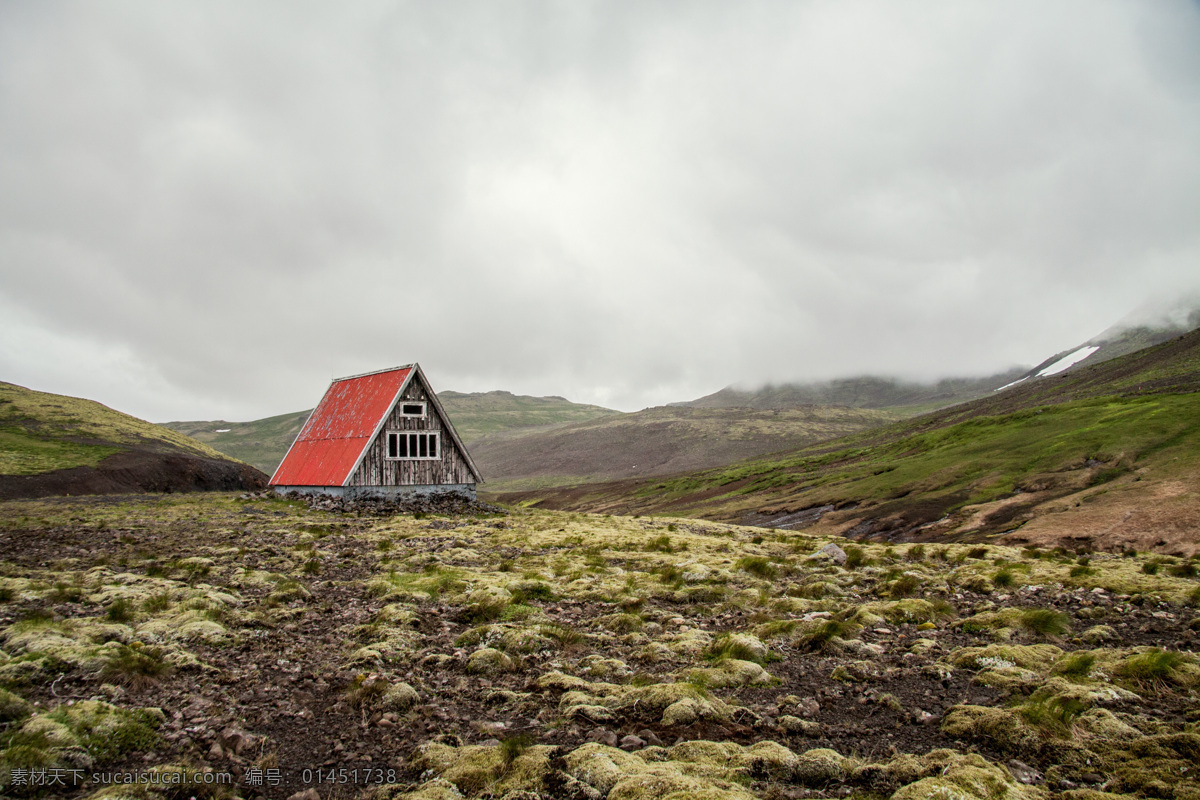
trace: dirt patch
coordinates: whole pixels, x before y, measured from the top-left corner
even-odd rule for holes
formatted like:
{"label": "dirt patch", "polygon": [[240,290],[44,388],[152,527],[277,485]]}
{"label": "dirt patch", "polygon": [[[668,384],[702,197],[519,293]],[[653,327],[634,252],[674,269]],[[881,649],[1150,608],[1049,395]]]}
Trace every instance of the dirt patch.
{"label": "dirt patch", "polygon": [[81,467],[28,476],[0,475],[0,499],[34,498],[67,495],[92,495],[137,492],[169,492],[255,490],[265,487],[269,477],[252,466],[235,462],[181,454],[135,449],[115,454],[104,459],[95,467]]}
{"label": "dirt patch", "polygon": [[1017,545],[1031,544],[1050,547],[1083,543],[1096,550],[1119,550],[1129,548],[1189,557],[1200,550],[1197,532],[1200,528],[1200,512],[1193,492],[1179,491],[1180,482],[1157,485],[1124,479],[1102,488],[1087,490],[1041,503],[1030,511],[1030,519],[1018,529],[1001,537],[1005,543]]}

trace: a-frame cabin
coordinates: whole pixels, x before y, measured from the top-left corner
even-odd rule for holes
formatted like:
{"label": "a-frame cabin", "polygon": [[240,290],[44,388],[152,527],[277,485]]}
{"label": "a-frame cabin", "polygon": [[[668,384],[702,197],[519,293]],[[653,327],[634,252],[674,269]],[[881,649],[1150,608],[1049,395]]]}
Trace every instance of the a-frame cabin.
{"label": "a-frame cabin", "polygon": [[351,497],[390,497],[438,491],[456,491],[474,499],[476,485],[483,479],[417,363],[405,366],[334,380],[310,416],[268,484],[278,493],[296,492]]}

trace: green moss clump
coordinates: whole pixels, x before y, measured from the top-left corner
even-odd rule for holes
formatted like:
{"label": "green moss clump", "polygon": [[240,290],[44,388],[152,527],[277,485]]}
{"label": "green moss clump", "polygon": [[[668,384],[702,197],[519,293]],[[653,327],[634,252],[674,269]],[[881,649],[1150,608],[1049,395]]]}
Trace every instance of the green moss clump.
{"label": "green moss clump", "polygon": [[933,620],[937,616],[935,606],[928,601],[921,599],[902,599],[888,602],[868,603],[861,608],[865,611],[876,613],[893,623],[919,623]]}
{"label": "green moss clump", "polygon": [[711,659],[734,659],[762,664],[769,660],[770,651],[766,644],[755,635],[744,633],[735,633],[721,635],[711,643],[706,652],[706,656]]}
{"label": "green moss clump", "polygon": [[1162,689],[1168,684],[1190,686],[1195,684],[1200,674],[1186,654],[1176,651],[1166,651],[1159,648],[1151,648],[1144,652],[1128,657],[1115,668],[1115,674],[1144,689]]}
{"label": "green moss clump", "polygon": [[131,751],[148,749],[158,742],[157,729],[165,717],[159,709],[148,708],[132,710],[121,709],[100,701],[88,700],[69,706],[61,706],[50,712],[33,716],[17,729],[0,736],[0,774],[6,774],[13,768],[57,767],[75,769],[89,769],[98,764],[109,762]]}
{"label": "green moss clump", "polygon": [[1047,636],[1062,636],[1070,632],[1071,626],[1070,618],[1067,614],[1049,609],[1029,609],[1021,613],[1019,620],[1020,626],[1025,630],[1038,635]]}
{"label": "green moss clump", "polygon": [[32,713],[32,706],[18,695],[0,688],[0,723],[9,723],[25,717]]}
{"label": "green moss clump", "polygon": [[1063,651],[1056,646],[1047,644],[1023,645],[996,644],[981,648],[975,647],[961,648],[951,653],[947,660],[954,666],[960,668],[992,669],[1003,668],[1005,664],[1022,668],[1044,675],[1063,657]]}
{"label": "green moss clump", "polygon": [[995,800],[1000,797],[1006,800],[1042,800],[1045,796],[1045,791],[1039,787],[1021,785],[1005,768],[989,762],[981,756],[974,754],[955,756],[936,776],[926,777],[902,787],[892,795],[892,800],[927,800],[932,797],[941,800]]}
{"label": "green moss clump", "polygon": [[60,707],[47,716],[66,725],[97,762],[106,762],[132,750],[148,749],[159,740],[156,731],[165,719],[163,712],[155,707],[132,710],[121,709],[100,701],[81,701],[70,707]]}
{"label": "green moss clump", "polygon": [[485,647],[475,651],[468,659],[466,668],[469,673],[487,675],[513,671],[518,668],[516,663],[512,658],[502,651],[492,648]]}
{"label": "green moss clump", "polygon": [[1200,797],[1200,783],[1197,779],[1195,765],[1200,762],[1200,734],[1187,732],[1143,737],[1135,740],[1124,749],[1106,753],[1102,768],[1112,777],[1110,788],[1114,791],[1149,797],[1176,798],[1191,800]]}
{"label": "green moss clump", "polygon": [[714,668],[698,668],[687,671],[684,676],[689,683],[707,688],[726,688],[753,685],[770,685],[778,681],[761,666],[753,662],[730,658],[719,661]]}
{"label": "green moss clump", "polygon": [[639,631],[644,627],[644,622],[639,616],[629,613],[618,613],[599,617],[594,620],[594,624],[598,627],[619,634],[626,634]]}
{"label": "green moss clump", "polygon": [[397,682],[388,687],[380,699],[381,708],[394,711],[406,711],[420,701],[417,692],[406,682]]}
{"label": "green moss clump", "polygon": [[809,786],[819,786],[841,780],[845,772],[845,759],[835,751],[825,748],[819,748],[806,751],[798,755],[794,769],[795,778],[799,783]]}
{"label": "green moss clump", "polygon": [[1037,756],[1043,752],[1044,742],[1038,731],[1027,722],[1019,711],[970,705],[957,705],[946,711],[941,727],[942,731],[951,737],[987,742],[1003,751],[1018,757]]}

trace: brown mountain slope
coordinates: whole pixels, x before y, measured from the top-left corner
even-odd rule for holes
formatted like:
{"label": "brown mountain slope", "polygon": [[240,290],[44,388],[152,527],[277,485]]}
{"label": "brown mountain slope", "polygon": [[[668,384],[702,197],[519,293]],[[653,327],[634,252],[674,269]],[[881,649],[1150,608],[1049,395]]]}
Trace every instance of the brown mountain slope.
{"label": "brown mountain slope", "polygon": [[653,480],[634,480],[504,496],[501,500],[559,508],[620,513],[668,513],[883,540],[976,539],[1005,534],[1013,542],[1087,541],[1099,546],[1193,552],[1200,543],[1200,498],[1193,488],[1200,483],[1200,332],[1194,332],[1163,345],[1012,388],[966,404],[844,438],[722,468]]}
{"label": "brown mountain slope", "polygon": [[554,485],[637,476],[658,475],[717,466],[753,456],[790,449],[888,423],[896,418],[884,411],[814,406],[799,409],[761,410],[738,408],[705,408],[661,407],[574,424],[541,429],[514,431],[484,437],[471,443],[471,453],[488,479],[488,490]]}

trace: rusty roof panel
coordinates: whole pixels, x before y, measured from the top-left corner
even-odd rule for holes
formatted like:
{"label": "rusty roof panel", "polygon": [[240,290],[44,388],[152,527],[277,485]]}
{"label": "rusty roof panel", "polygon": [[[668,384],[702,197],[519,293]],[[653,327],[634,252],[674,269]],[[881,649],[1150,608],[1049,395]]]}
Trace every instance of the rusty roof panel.
{"label": "rusty roof panel", "polygon": [[405,367],[334,381],[331,385],[305,425],[270,481],[270,485],[295,486],[341,486],[357,464],[359,458],[372,439],[380,422],[391,408],[412,369]]}

